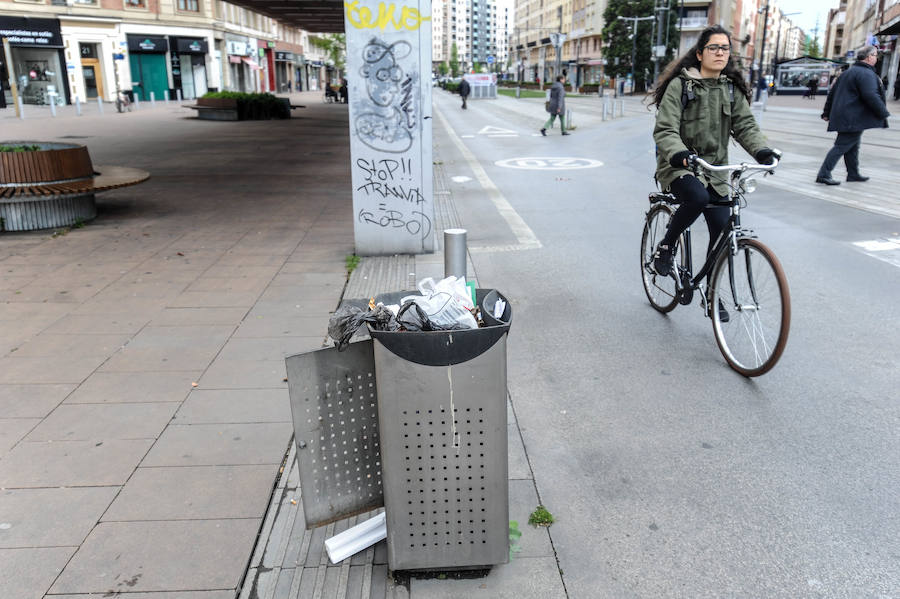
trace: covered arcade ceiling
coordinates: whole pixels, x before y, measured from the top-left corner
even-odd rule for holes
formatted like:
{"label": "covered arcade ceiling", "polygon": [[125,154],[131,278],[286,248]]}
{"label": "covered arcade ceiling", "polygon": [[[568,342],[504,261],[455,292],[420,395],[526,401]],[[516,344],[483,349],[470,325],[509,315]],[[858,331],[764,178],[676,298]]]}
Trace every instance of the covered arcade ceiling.
{"label": "covered arcade ceiling", "polygon": [[285,25],[300,28],[313,33],[338,33],[344,31],[344,18],[343,11],[344,5],[342,0],[228,0],[233,4],[249,9],[277,20]]}

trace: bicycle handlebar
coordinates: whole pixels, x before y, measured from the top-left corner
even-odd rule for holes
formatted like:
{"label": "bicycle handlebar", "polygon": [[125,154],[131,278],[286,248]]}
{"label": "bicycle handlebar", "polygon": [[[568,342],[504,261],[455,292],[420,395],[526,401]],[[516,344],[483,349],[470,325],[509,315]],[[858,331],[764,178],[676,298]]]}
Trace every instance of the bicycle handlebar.
{"label": "bicycle handlebar", "polygon": [[779,163],[779,157],[773,157],[773,162],[767,165],[757,164],[743,163],[731,165],[722,165],[718,166],[710,164],[698,156],[694,155],[688,158],[689,164],[693,163],[700,166],[709,171],[760,170],[770,170],[775,168]]}

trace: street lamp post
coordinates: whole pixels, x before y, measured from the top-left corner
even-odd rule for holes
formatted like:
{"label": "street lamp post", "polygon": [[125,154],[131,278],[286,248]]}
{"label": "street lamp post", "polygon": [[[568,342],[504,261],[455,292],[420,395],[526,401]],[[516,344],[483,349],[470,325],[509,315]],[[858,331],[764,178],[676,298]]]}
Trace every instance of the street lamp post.
{"label": "street lamp post", "polygon": [[[777,76],[776,71],[778,64],[779,53],[780,43],[780,33],[782,26],[783,21],[786,17],[791,16],[802,14],[802,12],[791,12],[793,13],[780,14],[779,19],[779,25],[777,35],[773,63],[772,68],[773,72],[773,76]],[[788,33],[791,32],[789,28]]]}
{"label": "street lamp post", "polygon": [[759,102],[762,91],[765,85],[765,71],[764,67],[765,63],[764,59],[765,51],[765,44],[768,25],[769,7],[769,0],[767,0],[764,10],[763,32],[761,44],[757,83],[757,89],[755,99]]}
{"label": "street lamp post", "polygon": [[636,84],[635,75],[635,61],[636,45],[637,25],[639,21],[653,20],[657,17],[656,16],[642,17],[628,17],[618,16],[617,19],[625,21],[631,21],[633,24],[632,43],[631,62],[630,68],[631,72],[632,88],[632,93],[633,95]]}

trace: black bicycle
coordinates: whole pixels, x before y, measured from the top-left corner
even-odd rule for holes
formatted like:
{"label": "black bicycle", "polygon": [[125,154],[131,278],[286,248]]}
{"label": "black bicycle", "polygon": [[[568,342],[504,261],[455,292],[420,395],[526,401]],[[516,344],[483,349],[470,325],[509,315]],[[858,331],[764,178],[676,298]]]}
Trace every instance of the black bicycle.
{"label": "black bicycle", "polygon": [[[692,302],[694,291],[700,291],[701,305],[706,316],[711,318],[716,342],[728,364],[743,376],[752,377],[762,375],[774,367],[784,351],[789,333],[791,312],[788,284],[782,267],[774,253],[754,236],[752,231],[741,226],[740,211],[746,204],[745,196],[756,189],[755,175],[773,173],[779,162],[780,153],[770,165],[746,164],[713,166],[695,155],[688,160],[693,169],[702,168],[709,172],[728,172],[729,196],[721,202],[731,208],[730,219],[698,273],[692,275],[691,236],[688,228],[676,242],[676,269],[665,277],[658,275],[653,266],[654,252],[665,233],[678,201],[672,194],[655,192],[648,195],[651,206],[647,213],[641,243],[641,269],[644,288],[651,305],[662,313],[671,312],[678,304],[687,305]],[[708,285],[704,282],[711,272]]]}

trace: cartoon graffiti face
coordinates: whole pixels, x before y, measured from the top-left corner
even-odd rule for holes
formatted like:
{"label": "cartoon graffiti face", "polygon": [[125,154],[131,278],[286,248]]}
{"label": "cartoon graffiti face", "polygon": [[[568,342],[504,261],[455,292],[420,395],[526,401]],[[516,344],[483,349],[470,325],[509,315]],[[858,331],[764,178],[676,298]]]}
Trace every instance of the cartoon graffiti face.
{"label": "cartoon graffiti face", "polygon": [[402,126],[402,116],[395,107],[390,114],[370,113],[363,113],[356,118],[356,131],[359,138],[364,144],[374,149],[394,153],[403,153],[412,146],[412,137],[409,131]]}
{"label": "cartoon graffiti face", "polygon": [[408,42],[400,41],[389,45],[373,37],[363,51],[364,64],[361,69],[362,76],[366,79],[367,91],[369,96],[376,105],[383,107],[390,105],[399,89],[398,85],[403,77],[403,69],[395,62],[409,55],[411,51],[411,46]]}

